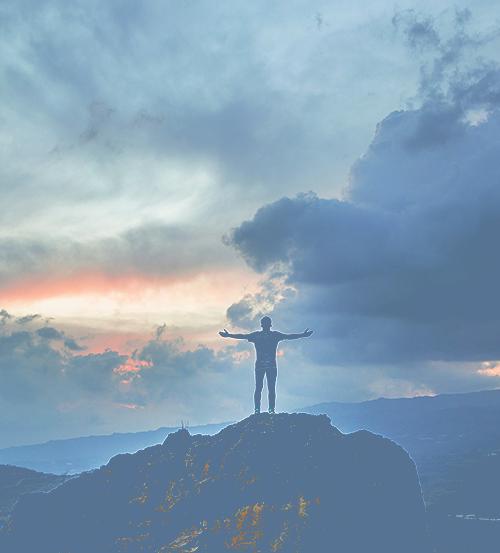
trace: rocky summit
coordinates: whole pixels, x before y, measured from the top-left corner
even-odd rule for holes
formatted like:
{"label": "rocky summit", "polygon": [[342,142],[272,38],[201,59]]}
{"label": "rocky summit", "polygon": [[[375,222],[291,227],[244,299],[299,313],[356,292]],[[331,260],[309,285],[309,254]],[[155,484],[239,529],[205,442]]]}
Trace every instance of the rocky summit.
{"label": "rocky summit", "polygon": [[392,441],[365,431],[343,434],[332,426],[327,416],[302,414],[254,415],[227,427],[214,436],[190,435],[187,429],[169,435],[163,443],[135,453],[115,456],[107,465],[66,482],[49,493],[29,494],[21,498],[0,538],[0,550],[15,553],[34,551],[38,553],[220,553],[224,551],[306,553],[337,551],[344,553],[427,553],[424,508],[415,465],[406,452]]}

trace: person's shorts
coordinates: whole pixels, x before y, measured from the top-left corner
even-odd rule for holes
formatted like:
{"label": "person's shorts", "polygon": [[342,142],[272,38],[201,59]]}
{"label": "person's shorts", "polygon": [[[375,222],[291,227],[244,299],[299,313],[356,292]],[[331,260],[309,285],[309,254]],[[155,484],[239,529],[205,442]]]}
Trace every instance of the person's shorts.
{"label": "person's shorts", "polygon": [[273,374],[273,373],[277,372],[277,365],[273,363],[263,363],[257,364],[256,362],[255,367],[255,371],[257,372],[261,372]]}

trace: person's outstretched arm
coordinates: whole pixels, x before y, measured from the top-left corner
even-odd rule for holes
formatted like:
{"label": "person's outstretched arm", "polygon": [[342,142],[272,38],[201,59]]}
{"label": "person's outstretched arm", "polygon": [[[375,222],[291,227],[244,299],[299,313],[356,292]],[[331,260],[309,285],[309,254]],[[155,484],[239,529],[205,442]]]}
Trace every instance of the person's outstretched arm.
{"label": "person's outstretched arm", "polygon": [[243,339],[247,339],[249,336],[249,334],[235,334],[229,333],[226,329],[222,329],[224,330],[219,332],[219,335],[225,338]]}
{"label": "person's outstretched arm", "polygon": [[291,334],[287,334],[281,333],[281,338],[279,339],[286,340],[292,340],[311,336],[313,332],[313,331],[306,328],[306,330],[302,333]]}

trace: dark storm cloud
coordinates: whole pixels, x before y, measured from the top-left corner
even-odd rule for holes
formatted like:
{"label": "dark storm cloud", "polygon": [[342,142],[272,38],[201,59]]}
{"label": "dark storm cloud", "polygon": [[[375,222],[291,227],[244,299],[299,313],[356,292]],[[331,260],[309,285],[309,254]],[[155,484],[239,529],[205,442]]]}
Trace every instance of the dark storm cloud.
{"label": "dark storm cloud", "polygon": [[[367,152],[353,167],[350,185],[344,201],[318,198],[314,193],[281,199],[260,209],[253,218],[232,231],[229,239],[253,268],[264,273],[276,264],[288,266],[288,282],[300,290],[295,300],[278,305],[274,314],[285,320],[315,317],[321,338],[312,355],[315,361],[329,363],[395,363],[440,360],[461,362],[500,358],[500,342],[498,338],[500,303],[498,284],[500,277],[500,259],[497,253],[500,230],[500,167],[498,155],[500,128],[500,113],[496,108],[498,74],[496,69],[485,68],[472,84],[463,76],[459,96],[455,85],[446,97],[437,101],[427,98],[420,109],[394,112],[379,124],[375,137]],[[228,310],[229,317],[236,312],[244,317],[253,305],[248,297]],[[476,122],[466,119],[470,109],[486,109],[487,119]]]}

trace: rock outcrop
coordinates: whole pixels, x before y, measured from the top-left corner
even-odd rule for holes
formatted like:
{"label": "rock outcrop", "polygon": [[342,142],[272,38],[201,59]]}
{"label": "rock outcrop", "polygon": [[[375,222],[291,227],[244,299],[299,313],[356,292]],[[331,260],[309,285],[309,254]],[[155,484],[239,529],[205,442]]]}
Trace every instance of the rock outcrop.
{"label": "rock outcrop", "polygon": [[132,455],[119,455],[99,469],[69,481],[47,494],[35,494],[21,498],[1,539],[9,553],[36,551],[40,553],[133,553],[137,552],[186,553],[220,553],[230,551],[299,553],[341,552],[426,553],[425,513],[415,466],[405,451],[389,440],[365,431],[344,435],[331,425],[327,417],[302,414],[261,414],[229,426],[214,436],[190,435],[186,429],[170,434],[162,445],[153,446]]}

